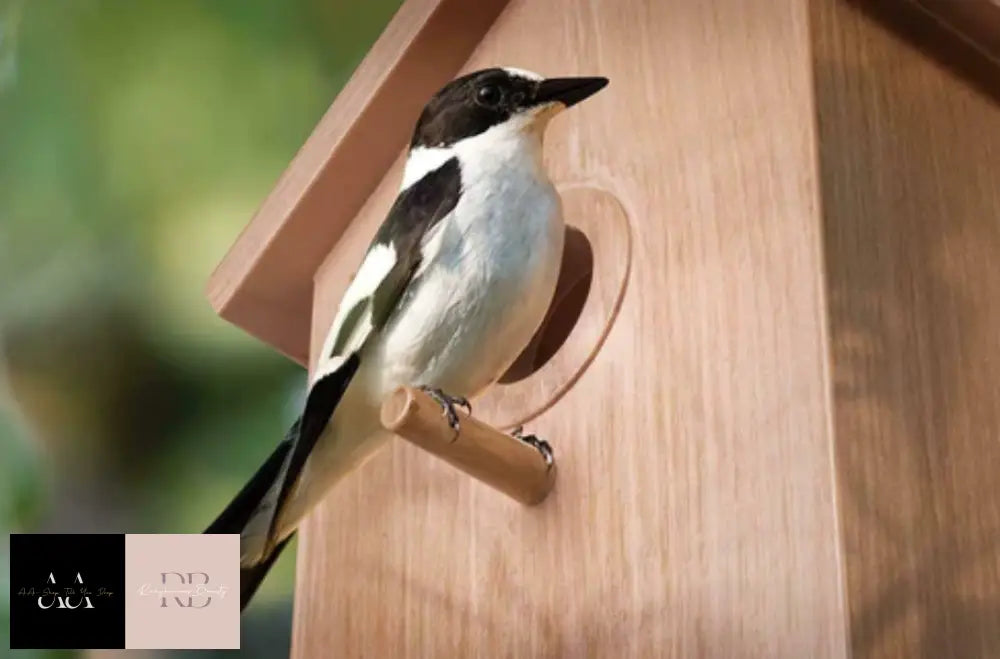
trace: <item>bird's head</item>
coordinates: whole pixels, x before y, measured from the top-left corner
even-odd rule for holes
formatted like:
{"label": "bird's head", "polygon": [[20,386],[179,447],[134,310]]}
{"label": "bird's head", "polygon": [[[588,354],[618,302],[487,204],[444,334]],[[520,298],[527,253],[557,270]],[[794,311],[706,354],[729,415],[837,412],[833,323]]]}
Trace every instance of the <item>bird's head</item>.
{"label": "bird's head", "polygon": [[447,147],[490,130],[508,131],[542,131],[550,118],[562,110],[584,100],[607,85],[608,79],[601,77],[546,78],[524,70],[509,68],[491,68],[467,74],[447,84],[427,104],[418,121],[411,144],[411,148]]}

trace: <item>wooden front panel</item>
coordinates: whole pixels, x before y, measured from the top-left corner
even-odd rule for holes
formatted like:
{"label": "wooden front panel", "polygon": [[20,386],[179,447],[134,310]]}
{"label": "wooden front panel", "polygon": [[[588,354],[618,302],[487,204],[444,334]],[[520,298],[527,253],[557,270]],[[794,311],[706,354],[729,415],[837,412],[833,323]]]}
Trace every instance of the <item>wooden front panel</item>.
{"label": "wooden front panel", "polygon": [[[846,653],[831,445],[815,139],[806,4],[798,0],[692,2],[688,0],[513,0],[469,62],[469,69],[502,63],[552,74],[602,74],[613,82],[602,94],[554,120],[545,151],[555,181],[605,191],[618,201],[632,234],[630,279],[622,307],[601,351],[573,387],[528,428],[554,444],[560,469],[555,491],[541,507],[525,508],[399,440],[337,487],[302,529],[293,652],[296,657],[656,657],[841,657]],[[396,190],[401,169],[395,164],[317,275],[313,346],[318,347],[343,289]],[[488,400],[477,414],[503,416],[503,398]]]}
{"label": "wooden front panel", "polygon": [[855,657],[1000,658],[1000,216],[1000,106],[849,4],[836,0],[813,3],[824,221],[831,310],[836,439],[852,644]]}

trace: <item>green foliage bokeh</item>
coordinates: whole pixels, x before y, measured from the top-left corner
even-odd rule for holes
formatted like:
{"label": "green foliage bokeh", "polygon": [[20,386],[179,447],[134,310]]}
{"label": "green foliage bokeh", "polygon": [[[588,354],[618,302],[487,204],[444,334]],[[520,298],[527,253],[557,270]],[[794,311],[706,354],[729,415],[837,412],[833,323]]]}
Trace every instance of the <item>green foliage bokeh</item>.
{"label": "green foliage bokeh", "polygon": [[[0,518],[7,530],[58,532],[198,532],[279,440],[303,394],[303,373],[299,368],[216,317],[203,297],[204,282],[399,5],[399,0],[170,0],[0,0],[0,359]],[[272,657],[286,654],[295,550],[281,560],[244,622],[244,656]]]}

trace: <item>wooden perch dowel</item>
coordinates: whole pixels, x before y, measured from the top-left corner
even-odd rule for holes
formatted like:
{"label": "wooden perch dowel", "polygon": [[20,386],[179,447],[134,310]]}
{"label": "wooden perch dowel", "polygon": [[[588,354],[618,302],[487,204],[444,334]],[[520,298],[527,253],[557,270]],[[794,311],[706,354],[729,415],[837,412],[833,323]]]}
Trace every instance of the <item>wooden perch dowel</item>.
{"label": "wooden perch dowel", "polygon": [[381,410],[381,423],[387,429],[464,471],[473,477],[525,504],[531,505],[541,503],[552,489],[555,478],[555,465],[548,463],[540,451],[531,445],[478,420],[457,408],[461,427],[457,434],[449,425],[440,405],[424,391],[411,388],[399,388],[383,404]]}

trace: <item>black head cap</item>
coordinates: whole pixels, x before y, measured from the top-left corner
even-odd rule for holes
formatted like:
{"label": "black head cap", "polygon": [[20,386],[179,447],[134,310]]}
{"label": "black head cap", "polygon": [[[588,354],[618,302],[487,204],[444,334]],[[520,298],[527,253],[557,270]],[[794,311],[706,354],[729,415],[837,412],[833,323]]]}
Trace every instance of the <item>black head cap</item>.
{"label": "black head cap", "polygon": [[519,113],[547,104],[558,102],[568,107],[599,91],[609,82],[606,78],[592,77],[543,79],[534,74],[514,69],[492,68],[471,73],[451,81],[435,95],[426,106],[419,119],[410,146],[447,146],[465,138],[479,134]]}

